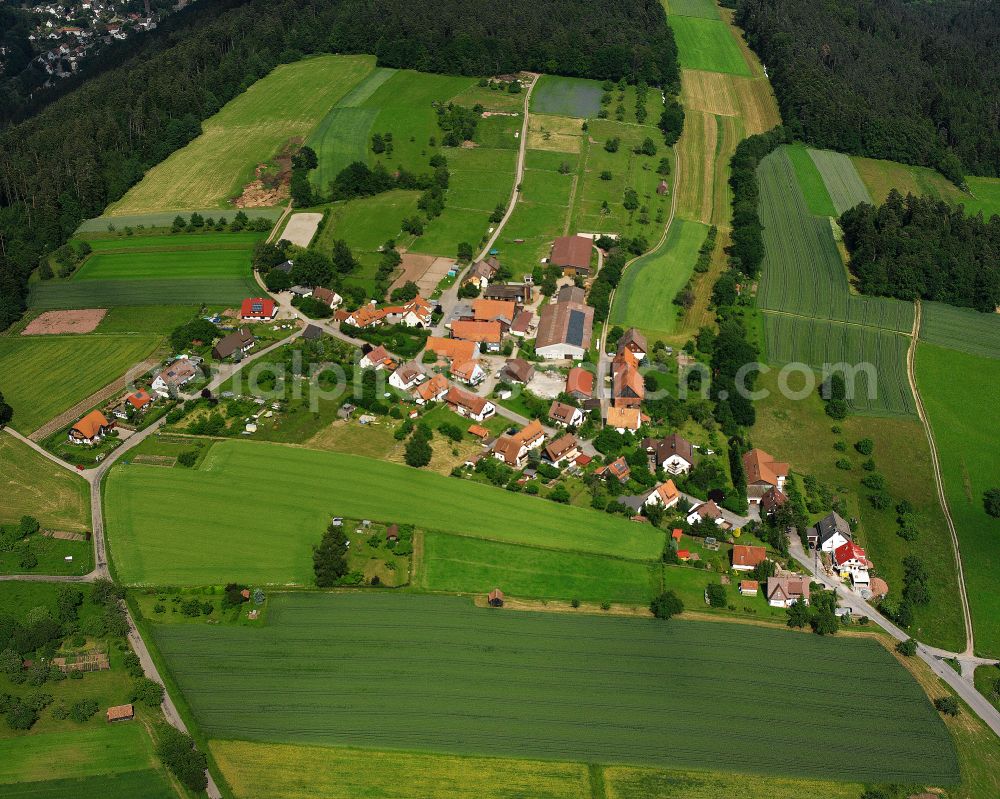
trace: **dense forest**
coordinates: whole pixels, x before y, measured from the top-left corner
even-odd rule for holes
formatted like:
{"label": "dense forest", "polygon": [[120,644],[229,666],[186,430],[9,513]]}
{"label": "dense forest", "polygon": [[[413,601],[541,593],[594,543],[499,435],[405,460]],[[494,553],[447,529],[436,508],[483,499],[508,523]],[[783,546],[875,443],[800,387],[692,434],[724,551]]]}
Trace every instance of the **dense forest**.
{"label": "dense forest", "polygon": [[94,77],[35,116],[0,133],[0,330],[9,325],[23,310],[26,281],[42,253],[61,244],[85,217],[97,215],[155,164],[199,134],[201,122],[280,63],[293,61],[313,52],[375,53],[381,65],[441,72],[488,75],[528,69],[601,79],[627,78],[675,89],[679,80],[675,45],[659,0],[621,0],[612,4],[591,0],[493,0],[443,0],[429,5],[397,0],[200,0],[130,47],[116,49],[122,63]]}
{"label": "dense forest", "polygon": [[955,209],[944,202],[930,197],[902,196],[894,190],[880,208],[864,203],[845,212],[839,220],[851,255],[849,266],[862,292],[910,300],[921,298],[974,308],[983,312],[993,312],[1000,304],[1000,216],[993,216],[985,223],[980,215],[966,216],[961,208]]}
{"label": "dense forest", "polygon": [[784,123],[795,137],[822,148],[934,167],[959,184],[964,174],[1000,177],[1000,4],[992,0],[948,0],[914,3],[898,0],[738,0],[736,22],[745,29],[748,41],[764,62],[777,95]]}

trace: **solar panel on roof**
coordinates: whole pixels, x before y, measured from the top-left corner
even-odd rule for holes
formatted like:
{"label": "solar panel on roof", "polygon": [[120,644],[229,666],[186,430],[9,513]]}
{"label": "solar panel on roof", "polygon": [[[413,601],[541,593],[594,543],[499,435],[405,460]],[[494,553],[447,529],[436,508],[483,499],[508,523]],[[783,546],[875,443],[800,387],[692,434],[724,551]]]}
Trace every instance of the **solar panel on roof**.
{"label": "solar panel on roof", "polygon": [[251,304],[251,309],[253,313],[258,313],[262,312],[263,308],[263,302],[255,302]]}
{"label": "solar panel on roof", "polygon": [[584,327],[586,316],[582,311],[573,310],[570,311],[567,329],[567,343],[582,347],[584,336]]}

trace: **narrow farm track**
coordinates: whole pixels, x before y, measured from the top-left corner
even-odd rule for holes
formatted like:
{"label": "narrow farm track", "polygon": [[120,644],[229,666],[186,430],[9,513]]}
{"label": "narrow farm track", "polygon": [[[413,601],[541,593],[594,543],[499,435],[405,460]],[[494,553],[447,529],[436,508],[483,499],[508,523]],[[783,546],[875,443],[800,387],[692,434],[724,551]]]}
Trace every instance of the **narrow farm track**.
{"label": "narrow farm track", "polygon": [[918,299],[915,303],[915,312],[910,346],[907,353],[907,375],[911,391],[915,401],[918,416],[923,426],[929,445],[936,489],[938,497],[952,540],[964,620],[967,645],[961,656],[969,658],[974,657],[974,634],[964,575],[959,541],[945,491],[934,433],[920,395],[915,375],[915,358],[919,335],[922,313],[921,303]]}

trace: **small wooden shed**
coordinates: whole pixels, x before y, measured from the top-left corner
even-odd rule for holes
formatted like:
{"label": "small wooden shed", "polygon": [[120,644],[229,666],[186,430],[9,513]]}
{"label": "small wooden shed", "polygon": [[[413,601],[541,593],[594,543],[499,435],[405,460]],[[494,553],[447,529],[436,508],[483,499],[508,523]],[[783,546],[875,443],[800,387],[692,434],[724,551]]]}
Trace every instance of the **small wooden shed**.
{"label": "small wooden shed", "polygon": [[399,540],[398,525],[392,524],[387,528],[386,533],[386,540],[390,542],[396,542]]}
{"label": "small wooden shed", "polygon": [[488,604],[492,607],[502,607],[504,603],[504,593],[498,588],[491,591],[488,595]]}
{"label": "small wooden shed", "polygon": [[114,722],[126,720],[130,720],[134,718],[134,707],[131,703],[126,705],[114,706],[110,707],[107,711],[107,718],[108,722]]}

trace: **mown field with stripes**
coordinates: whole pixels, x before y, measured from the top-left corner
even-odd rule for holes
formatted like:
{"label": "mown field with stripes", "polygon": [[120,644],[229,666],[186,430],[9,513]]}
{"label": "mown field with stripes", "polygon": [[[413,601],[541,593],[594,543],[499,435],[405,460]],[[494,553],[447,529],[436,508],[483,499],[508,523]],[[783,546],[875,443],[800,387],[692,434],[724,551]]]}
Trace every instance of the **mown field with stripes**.
{"label": "mown field with stripes", "polygon": [[1000,315],[981,313],[971,309],[961,308],[937,302],[923,302],[919,335],[920,341],[975,355],[993,358],[1000,358]]}
{"label": "mown field with stripes", "polygon": [[[281,594],[272,597],[266,627],[181,625],[154,625],[154,638],[203,732],[208,737],[594,762],[643,764],[848,780],[954,783],[959,776],[955,750],[944,725],[917,683],[882,647],[867,638],[832,639],[752,626],[479,609],[458,598],[351,594]],[[831,740],[851,741],[850,758],[821,758],[815,753]],[[801,687],[808,676],[809,688],[787,702],[790,687]],[[733,729],[740,730],[740,746],[732,746]],[[767,670],[752,667],[766,659]]]}

